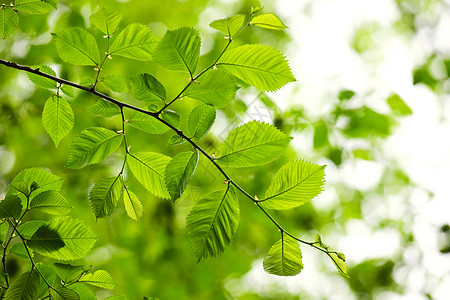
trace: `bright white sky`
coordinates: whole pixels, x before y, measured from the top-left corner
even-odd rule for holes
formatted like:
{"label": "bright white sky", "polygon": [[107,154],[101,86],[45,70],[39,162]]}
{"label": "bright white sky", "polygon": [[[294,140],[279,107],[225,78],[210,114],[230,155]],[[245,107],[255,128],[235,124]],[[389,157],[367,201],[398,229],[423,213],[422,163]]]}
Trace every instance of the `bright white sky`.
{"label": "bright white sky", "polygon": [[[427,290],[436,299],[448,299],[450,292],[450,256],[438,253],[438,228],[445,223],[450,223],[450,192],[448,186],[448,172],[450,168],[450,124],[448,116],[450,112],[449,97],[438,97],[424,86],[412,86],[412,68],[423,61],[434,47],[443,53],[450,53],[450,10],[441,8],[423,14],[418,18],[425,21],[437,15],[440,20],[437,27],[421,31],[411,40],[393,31],[390,25],[400,16],[393,0],[277,0],[277,13],[289,27],[293,41],[286,53],[298,82],[286,87],[272,96],[285,106],[300,103],[312,115],[325,115],[329,106],[326,101],[337,94],[342,87],[351,89],[361,96],[372,91],[370,96],[360,99],[363,103],[382,112],[387,110],[385,99],[392,92],[398,93],[413,110],[413,115],[402,119],[396,131],[383,146],[385,159],[374,162],[348,162],[338,169],[328,166],[327,171],[327,186],[342,182],[362,190],[371,188],[378,184],[384,164],[389,160],[395,160],[420,187],[413,190],[409,200],[415,211],[411,212],[404,203],[405,199],[399,196],[392,196],[380,203],[378,199],[367,199],[363,209],[366,219],[350,221],[343,232],[337,231],[327,238],[328,243],[336,246],[346,254],[349,265],[356,264],[367,258],[393,257],[399,250],[399,234],[393,229],[381,229],[374,232],[370,225],[386,215],[392,218],[412,217],[416,246],[404,250],[404,259],[408,265],[395,267],[394,278],[399,284],[406,287],[405,293],[384,292],[379,294],[376,299],[426,299],[420,291]],[[342,277],[321,274],[314,269],[326,262],[327,269],[334,267],[314,251],[302,246],[305,266],[301,274],[292,278],[280,278],[266,274],[262,268],[262,261],[255,261],[253,269],[240,280],[234,279],[228,282],[227,287],[237,293],[249,290],[264,292],[269,285],[283,287],[294,293],[306,291],[316,299],[355,299]],[[377,22],[384,29],[374,37],[379,52],[374,54],[377,63],[369,63],[351,49],[350,44],[355,28],[369,21]],[[336,200],[332,187],[313,202],[317,207],[326,209],[327,204]],[[299,135],[294,140],[296,147],[303,153],[312,152],[310,138]],[[424,253],[423,260],[418,259],[418,248]],[[424,278],[429,271],[435,278]],[[431,199],[425,190],[431,191],[434,195]],[[295,88],[297,83],[302,89]],[[285,99],[291,99],[287,104]]]}

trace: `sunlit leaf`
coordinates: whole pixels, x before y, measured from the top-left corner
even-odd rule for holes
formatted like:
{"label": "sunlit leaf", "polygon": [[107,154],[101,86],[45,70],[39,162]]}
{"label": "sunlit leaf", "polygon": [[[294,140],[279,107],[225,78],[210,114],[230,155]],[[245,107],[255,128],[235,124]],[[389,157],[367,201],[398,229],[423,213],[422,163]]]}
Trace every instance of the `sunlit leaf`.
{"label": "sunlit leaf", "polygon": [[241,80],[261,90],[268,91],[274,91],[280,88],[286,84],[295,81],[288,64],[284,57],[280,52],[269,46],[265,45],[246,45],[228,50],[224,54],[219,60],[218,65],[222,67],[227,71]]}
{"label": "sunlit leaf", "polygon": [[126,188],[125,189],[122,195],[125,208],[126,211],[128,216],[136,221],[139,221],[142,216],[143,212],[143,207],[137,196],[131,191]]}
{"label": "sunlit leaf", "polygon": [[173,146],[183,144],[186,140],[182,138],[177,134],[175,134],[170,137],[167,142],[167,146]]}
{"label": "sunlit leaf", "polygon": [[298,160],[287,163],[277,172],[265,194],[264,200],[260,202],[263,207],[271,209],[279,209],[277,210],[287,209],[299,206],[315,197],[323,190],[324,184],[324,169],[325,167],[301,160]]}
{"label": "sunlit leaf", "polygon": [[218,191],[208,194],[196,203],[187,217],[186,222],[186,228],[189,239],[198,261],[211,257],[215,257],[222,253],[231,242],[233,237],[236,232],[238,226],[240,213],[239,204],[234,188],[228,184],[227,190]]}
{"label": "sunlit leaf", "polygon": [[399,95],[395,94],[393,94],[387,98],[387,102],[390,107],[393,111],[398,113],[403,116],[404,116],[412,114],[412,110],[410,108],[403,100]]}
{"label": "sunlit leaf", "polygon": [[198,31],[196,29],[188,27],[184,27],[171,31],[167,31],[163,38],[156,49],[154,54],[156,63],[157,63],[167,69],[179,71],[188,71],[191,75],[195,72],[199,58],[201,41]]}
{"label": "sunlit leaf", "polygon": [[71,209],[71,205],[69,203],[59,192],[55,191],[46,191],[41,193],[34,197],[30,204],[30,209],[36,209],[43,212],[54,215],[65,215],[69,213]]}
{"label": "sunlit leaf", "polygon": [[172,158],[159,153],[149,152],[137,152],[128,156],[127,163],[134,176],[145,188],[156,196],[163,198],[170,198],[170,195],[167,190],[165,184],[164,175],[166,167]]}
{"label": "sunlit leaf", "polygon": [[160,115],[161,119],[162,119],[176,128],[179,128],[180,126],[181,118],[179,114],[175,111],[167,109],[165,109]]}
{"label": "sunlit leaf", "polygon": [[122,18],[121,14],[117,11],[111,10],[104,8],[100,8],[97,12],[90,16],[90,21],[100,30],[104,33],[110,36],[114,33],[118,26]]}
{"label": "sunlit leaf", "polygon": [[97,240],[97,238],[90,228],[79,220],[68,217],[58,217],[47,222],[36,231],[31,238],[32,241],[30,247],[37,252],[42,255],[52,258],[65,261],[80,259],[84,257],[91,249]]}
{"label": "sunlit leaf", "polygon": [[99,127],[91,127],[84,130],[77,136],[73,140],[65,168],[76,169],[80,169],[87,165],[94,164],[102,161],[118,148],[122,142],[123,136],[105,128]]}
{"label": "sunlit leaf", "polygon": [[[30,195],[36,195],[44,191],[51,190],[55,190],[60,191],[63,181],[63,179],[43,169],[37,168],[30,168],[22,170],[13,180],[11,184],[19,181],[23,181],[27,186],[31,186],[33,182],[37,182],[38,188],[33,191]],[[9,189],[8,195],[13,194],[18,194],[21,193],[14,189]]]}
{"label": "sunlit leaf", "polygon": [[93,273],[89,273],[80,278],[79,282],[81,282],[96,286],[107,289],[114,289],[117,285],[111,276],[107,271],[103,270],[98,270]]}
{"label": "sunlit leaf", "polygon": [[75,292],[79,295],[80,299],[81,300],[96,300],[98,299],[95,294],[90,288],[85,285],[81,283],[76,283],[69,286],[67,288]]}
{"label": "sunlit leaf", "polygon": [[337,254],[333,253],[327,253],[328,255],[332,260],[335,266],[341,275],[342,274],[344,277],[349,278],[350,278],[348,274],[347,266],[345,261],[345,257],[341,252],[339,256]]}
{"label": "sunlit leaf", "polygon": [[302,259],[302,255],[298,244],[296,240],[286,234],[282,234],[282,238],[273,245],[270,249],[268,253],[263,262],[264,270],[269,273],[274,275],[283,276],[293,276],[299,274],[303,268]]}
{"label": "sunlit leaf", "polygon": [[109,75],[102,77],[100,81],[103,85],[104,86],[112,91],[120,93],[125,92],[129,91],[128,90],[127,80],[125,76],[120,75],[116,75],[112,74],[114,75]]}
{"label": "sunlit leaf", "polygon": [[0,218],[10,218],[17,219],[20,217],[22,209],[22,203],[20,198],[15,195],[8,195],[4,199],[0,201]]}
{"label": "sunlit leaf", "polygon": [[78,279],[81,274],[85,271],[85,267],[81,265],[77,265],[75,266],[68,264],[58,263],[54,263],[54,267],[58,275],[61,279],[64,284],[66,284],[73,281],[73,280]]}
{"label": "sunlit leaf", "polygon": [[285,150],[292,138],[286,135],[273,126],[269,124],[256,121],[251,121],[232,130],[224,141],[221,157],[217,159],[219,164],[226,167],[248,167],[262,165],[270,162],[279,157]]}
{"label": "sunlit leaf", "polygon": [[219,70],[211,69],[197,79],[198,83],[193,84],[192,83],[184,93],[184,97],[185,96],[204,102],[206,104],[216,107],[222,107],[226,106],[236,93],[237,87],[234,82],[226,72]]}
{"label": "sunlit leaf", "polygon": [[153,103],[157,104],[165,101],[166,97],[166,92],[164,87],[156,78],[151,75],[146,73],[143,73],[130,77],[129,81],[130,85],[130,91],[134,98],[141,101]]}
{"label": "sunlit leaf", "polygon": [[52,34],[56,41],[56,46],[59,57],[65,62],[77,65],[88,66],[98,66],[100,59],[97,43],[91,34],[82,28],[69,28],[61,32]]}
{"label": "sunlit leaf", "polygon": [[45,294],[48,292],[49,288],[46,283],[48,283],[52,285],[55,281],[56,277],[56,273],[54,269],[49,265],[42,263],[38,263],[37,262],[36,267],[39,271],[39,273],[43,276],[41,277],[40,275],[40,299],[44,298]]}
{"label": "sunlit leaf", "polygon": [[264,14],[253,17],[251,21],[251,25],[254,25],[262,28],[276,30],[282,30],[288,28],[275,14],[271,13],[266,13],[268,14]]}
{"label": "sunlit leaf", "polygon": [[323,122],[318,122],[314,127],[314,132],[313,143],[314,149],[317,149],[324,146],[328,143],[328,126],[322,121]]}
{"label": "sunlit leaf", "polygon": [[30,191],[27,185],[24,181],[20,180],[13,182],[10,184],[10,188],[11,188],[21,193],[26,196],[27,195],[31,192]]}
{"label": "sunlit leaf", "polygon": [[179,198],[185,189],[190,180],[194,173],[199,159],[199,154],[197,150],[191,152],[183,152],[173,157],[167,166],[165,172],[165,178],[166,186],[168,191],[171,196],[171,200],[174,201]]}
{"label": "sunlit leaf", "polygon": [[51,289],[50,291],[51,299],[58,300],[80,300],[80,298],[78,294],[74,291],[65,287],[58,287],[54,289]]}
{"label": "sunlit leaf", "polygon": [[112,117],[121,113],[120,108],[115,104],[105,100],[101,99],[99,99],[96,103],[89,108],[89,112],[94,115],[103,117],[107,118]]}
{"label": "sunlit leaf", "polygon": [[[23,243],[19,242],[10,247],[9,252],[10,253],[12,253],[24,259],[28,259],[29,261],[29,256],[27,250],[24,245]],[[31,257],[34,257],[34,254],[32,250],[30,249],[28,249],[29,252]]]}
{"label": "sunlit leaf", "polygon": [[19,228],[18,226],[18,230],[22,236],[26,239],[30,239],[35,232],[41,227],[45,224],[45,222],[41,220],[33,220],[23,223]]}
{"label": "sunlit leaf", "polygon": [[[48,89],[56,89],[58,84],[54,81],[45,77],[35,74],[31,73],[27,73],[28,78],[35,84],[39,86],[40,87]],[[38,68],[39,70],[40,71],[50,75],[56,76],[56,74],[54,70],[48,66],[44,65],[34,65],[29,67],[36,69]]]}
{"label": "sunlit leaf", "polygon": [[145,132],[153,134],[161,134],[165,133],[169,131],[169,127],[168,127],[158,120],[152,116],[148,115],[135,111],[130,116],[127,122],[127,124]]}
{"label": "sunlit leaf", "polygon": [[42,122],[45,129],[52,139],[57,148],[62,139],[70,132],[74,125],[74,115],[71,107],[69,103],[63,98],[55,94],[53,94],[46,102],[43,110],[42,117]]}
{"label": "sunlit leaf", "polygon": [[134,23],[136,24],[131,24],[126,27],[120,33],[111,45],[109,53],[111,55],[115,55],[122,56],[127,58],[146,61],[152,59],[152,53],[156,46],[158,42],[158,38],[154,35],[148,27],[142,24],[138,24]]}
{"label": "sunlit leaf", "polygon": [[55,9],[57,9],[57,0],[40,0],[42,1],[49,4]]}
{"label": "sunlit leaf", "polygon": [[25,272],[16,279],[7,290],[4,296],[4,300],[25,300],[38,299],[40,292],[40,279],[38,271],[34,269],[31,271]]}
{"label": "sunlit leaf", "polygon": [[2,38],[4,39],[14,32],[17,27],[19,22],[19,18],[18,13],[13,10],[12,8],[7,6],[8,7],[1,7],[0,12],[0,33]]}
{"label": "sunlit leaf", "polygon": [[216,114],[215,109],[210,106],[206,105],[199,105],[192,110],[189,114],[187,123],[187,127],[189,136],[193,139],[201,139],[209,131],[215,120]]}
{"label": "sunlit leaf", "polygon": [[46,14],[53,10],[53,7],[49,4],[41,0],[15,0],[14,7],[16,9],[20,12],[22,13],[29,14]]}
{"label": "sunlit leaf", "polygon": [[89,198],[91,205],[92,210],[96,218],[103,218],[110,215],[115,209],[120,198],[123,186],[120,175],[116,177],[111,177],[105,178],[96,183],[89,193]]}
{"label": "sunlit leaf", "polygon": [[70,97],[74,97],[74,91],[73,87],[72,87],[68,85],[64,85],[61,87],[61,91],[66,95]]}
{"label": "sunlit leaf", "polygon": [[210,23],[209,26],[227,35],[232,37],[237,33],[244,23],[245,19],[245,15],[238,15],[224,19],[216,20]]}

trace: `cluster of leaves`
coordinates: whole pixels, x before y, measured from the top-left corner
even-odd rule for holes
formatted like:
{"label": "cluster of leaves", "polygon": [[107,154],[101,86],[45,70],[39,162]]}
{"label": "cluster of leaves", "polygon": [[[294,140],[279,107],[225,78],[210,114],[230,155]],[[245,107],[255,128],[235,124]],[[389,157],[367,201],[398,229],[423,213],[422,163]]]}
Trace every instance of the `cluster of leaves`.
{"label": "cluster of leaves", "polygon": [[[4,299],[96,299],[95,294],[86,284],[102,288],[112,289],[117,285],[108,272],[104,270],[92,271],[92,266],[72,265],[64,262],[82,259],[91,250],[98,238],[82,221],[67,216],[71,209],[71,205],[60,192],[63,179],[43,169],[32,168],[23,170],[13,180],[5,197],[0,203],[0,239],[2,243],[3,255],[2,254],[3,269],[0,273],[0,282]],[[6,258],[11,254],[29,260],[32,266],[10,284],[10,280],[6,265]],[[52,264],[36,262],[35,253],[59,261]],[[29,218],[29,216],[41,216],[41,218]],[[53,216],[49,220],[48,215]]]}
{"label": "cluster of leaves", "polygon": [[[226,187],[196,199],[186,221],[187,234],[197,259],[201,260],[221,254],[231,242],[237,230],[240,215],[238,191],[251,200],[271,220],[281,233],[281,239],[271,247],[264,261],[264,268],[269,273],[282,276],[297,275],[303,268],[299,243],[307,244],[327,254],[342,274],[347,276],[344,254],[330,250],[317,237],[312,243],[295,237],[278,224],[267,210],[283,210],[297,207],[317,196],[324,189],[324,167],[302,160],[291,161],[278,170],[262,199],[251,196],[226,173],[227,168],[255,167],[266,164],[278,158],[288,146],[291,138],[270,124],[254,121],[242,125],[232,130],[226,138],[220,156],[210,155],[198,145],[198,141],[207,134],[214,123],[217,109],[225,107],[234,96],[237,89],[236,82],[253,86],[263,91],[274,91],[295,80],[285,58],[278,50],[266,45],[246,45],[230,47],[233,40],[244,30],[253,26],[274,30],[286,29],[285,25],[272,13],[261,14],[260,9],[253,9],[248,16],[240,15],[211,22],[211,27],[223,33],[228,41],[222,52],[210,66],[197,73],[201,42],[198,32],[193,28],[185,27],[169,31],[160,39],[145,25],[132,23],[116,34],[121,18],[120,12],[101,9],[91,16],[92,23],[105,35],[107,46],[102,57],[95,37],[83,28],[70,28],[53,34],[59,56],[65,63],[95,67],[96,78],[85,79],[78,84],[58,78],[53,70],[46,66],[20,67],[29,72],[29,79],[41,87],[56,90],[45,104],[42,120],[45,128],[57,146],[73,127],[74,115],[68,102],[63,95],[74,96],[72,87],[87,91],[102,98],[89,109],[92,114],[104,117],[122,115],[122,130],[117,132],[101,127],[85,128],[72,142],[65,168],[78,169],[101,162],[123,145],[124,158],[122,167],[118,174],[98,181],[89,193],[91,208],[96,218],[103,218],[112,214],[119,202],[123,200],[128,216],[137,221],[142,217],[143,207],[135,193],[125,185],[126,166],[136,178],[149,192],[158,197],[175,201],[183,194],[196,170],[200,154],[207,158],[224,176]],[[116,74],[102,75],[102,69],[107,60],[119,57],[144,61],[152,60],[168,70],[187,72],[190,82],[172,99],[167,99],[165,87],[152,74],[145,73],[128,76]],[[131,152],[127,140],[127,125],[151,134],[161,134],[171,130],[175,133],[168,141],[169,146],[187,142],[193,146],[191,151],[182,152],[173,157],[154,152]],[[62,236],[53,225],[40,231],[31,244],[44,253],[58,253],[58,259],[75,259],[67,253],[65,241],[54,237]],[[136,100],[145,103],[141,109],[97,92],[95,88],[99,83],[113,92],[122,93],[129,92]],[[187,122],[181,122],[180,113],[167,108],[173,103],[185,97],[201,102],[189,113]]]}

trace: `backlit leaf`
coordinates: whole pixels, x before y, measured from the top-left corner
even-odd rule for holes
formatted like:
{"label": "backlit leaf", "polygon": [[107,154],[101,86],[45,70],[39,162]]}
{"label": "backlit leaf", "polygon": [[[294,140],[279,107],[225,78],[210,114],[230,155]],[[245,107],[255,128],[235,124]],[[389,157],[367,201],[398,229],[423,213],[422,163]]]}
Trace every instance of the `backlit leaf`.
{"label": "backlit leaf", "polygon": [[89,108],[89,112],[94,115],[103,117],[108,118],[117,115],[121,113],[120,108],[115,104],[105,100],[101,99],[99,99],[96,103]]}
{"label": "backlit leaf", "polygon": [[78,294],[80,298],[80,300],[97,300],[97,298],[95,294],[90,288],[85,285],[81,283],[76,283],[71,285],[68,287],[71,291],[72,290]]}
{"label": "backlit leaf", "polygon": [[102,77],[100,81],[105,87],[115,92],[121,93],[123,92],[127,92],[128,90],[127,80],[125,76],[120,75],[116,75],[112,74],[114,75],[110,75]]}
{"label": "backlit leaf", "polygon": [[74,91],[73,87],[72,87],[68,85],[64,85],[61,87],[61,91],[66,95],[70,97],[74,97]]}
{"label": "backlit leaf", "polygon": [[143,211],[143,207],[137,196],[131,191],[126,188],[125,189],[122,195],[125,208],[126,211],[128,216],[136,221],[140,221],[138,220],[142,217]]}
{"label": "backlit leaf", "polygon": [[51,284],[52,285],[55,281],[56,277],[56,273],[54,269],[49,265],[42,263],[37,263],[36,266],[42,276],[41,278],[40,276],[40,299],[44,298],[45,294],[48,292],[49,288],[48,289],[47,283]]}
{"label": "backlit leaf", "polygon": [[82,28],[69,28],[61,32],[52,34],[56,41],[56,46],[59,57],[65,62],[77,65],[88,66],[98,66],[100,59],[97,43],[91,34]]}
{"label": "backlit leaf", "polygon": [[197,257],[198,261],[211,257],[215,257],[222,253],[231,242],[233,237],[236,232],[238,226],[240,213],[239,204],[234,188],[228,184],[227,190],[218,191],[208,194],[197,202],[193,207],[186,220],[186,230],[192,247]]}
{"label": "backlit leaf", "polygon": [[163,198],[170,198],[170,195],[167,190],[165,184],[164,175],[166,167],[172,158],[159,153],[149,152],[138,152],[130,155],[127,159],[127,164],[135,177],[145,188],[156,196]]}
{"label": "backlit leaf", "polygon": [[264,200],[261,200],[261,206],[271,209],[279,209],[277,210],[287,209],[299,206],[315,197],[323,190],[324,184],[324,169],[325,167],[301,160],[298,160],[287,163],[277,172],[265,194]]}
{"label": "backlit leaf", "polygon": [[[24,244],[22,242],[18,242],[10,247],[9,252],[10,253],[12,253],[24,259],[28,259],[29,261],[29,256],[27,251],[25,248]],[[30,256],[34,258],[34,254],[30,248],[28,251],[30,251]]]}
{"label": "backlit leaf", "polygon": [[4,39],[14,32],[17,27],[19,22],[19,18],[18,13],[14,11],[11,7],[2,7],[0,10],[0,33],[2,38]]}
{"label": "backlit leaf", "polygon": [[143,73],[130,77],[129,81],[130,85],[130,91],[134,98],[141,101],[153,103],[157,104],[165,101],[166,97],[166,92],[164,87],[156,78],[151,75],[146,73]]}
{"label": "backlit leaf", "polygon": [[167,109],[165,109],[160,115],[161,119],[162,119],[176,128],[179,128],[180,126],[181,118],[179,114],[175,111]]}
{"label": "backlit leaf", "polygon": [[36,231],[31,238],[31,244],[29,246],[34,250],[40,254],[51,258],[66,261],[79,259],[83,258],[91,249],[97,240],[97,238],[90,228],[79,220],[68,217],[58,217],[47,222]]}
{"label": "backlit leaf", "polygon": [[54,289],[51,289],[50,291],[51,299],[58,300],[80,300],[80,298],[78,294],[74,291],[65,287],[58,287]]}
{"label": "backlit leaf", "polygon": [[96,218],[102,218],[110,215],[115,210],[123,188],[123,185],[120,176],[115,177],[111,177],[105,178],[96,183],[89,193],[89,198],[93,212]]}
{"label": "backlit leaf", "polygon": [[152,59],[152,53],[156,46],[158,42],[158,38],[154,35],[148,27],[142,24],[138,24],[134,23],[136,24],[131,24],[126,27],[120,33],[111,45],[109,53],[111,55],[116,55],[124,57],[133,59],[146,61]]}
{"label": "backlit leaf", "polygon": [[27,14],[46,14],[50,12],[53,8],[50,4],[46,3],[41,0],[16,0],[14,4],[14,8],[18,10],[19,12]]}
{"label": "backlit leaf", "polygon": [[193,109],[190,113],[188,117],[187,123],[187,127],[189,136],[193,139],[201,139],[209,131],[215,120],[216,114],[215,109],[210,106],[206,105],[199,105]]}
{"label": "backlit leaf", "polygon": [[63,98],[55,94],[53,94],[46,102],[43,110],[42,117],[42,122],[45,129],[52,139],[56,147],[58,147],[60,141],[70,132],[74,125],[74,115],[71,107],[69,103]]}
{"label": "backlit leaf", "polygon": [[111,276],[107,271],[103,270],[98,270],[93,273],[89,273],[84,275],[79,281],[85,283],[103,288],[108,289],[114,289],[117,285]]}
{"label": "backlit leaf", "polygon": [[123,136],[105,128],[99,127],[91,127],[84,130],[77,136],[73,140],[69,154],[68,160],[64,168],[79,169],[87,165],[94,164],[102,161],[119,147],[123,140]]}
{"label": "backlit leaf", "polygon": [[341,252],[339,256],[337,254],[333,253],[327,253],[328,255],[332,260],[335,266],[341,275],[342,275],[347,278],[350,278],[348,274],[347,266],[345,261],[345,257]]}
{"label": "backlit leaf", "polygon": [[130,115],[128,122],[127,123],[127,124],[145,132],[153,134],[161,134],[165,133],[169,131],[169,127],[168,127],[161,122],[156,119],[155,117],[148,115],[135,111]]}
{"label": "backlit leaf", "polygon": [[22,203],[20,198],[15,195],[8,195],[4,199],[0,201],[0,218],[12,218],[16,220],[20,217],[22,209]]}
{"label": "backlit leaf", "polygon": [[[12,181],[12,184],[19,181],[23,181],[27,186],[31,186],[33,182],[37,182],[38,188],[33,191],[30,198],[33,198],[33,195],[36,195],[44,191],[51,190],[55,190],[60,191],[63,181],[63,179],[43,169],[37,168],[30,168],[22,170]],[[17,190],[9,188],[7,195],[14,194],[21,194]]]}
{"label": "backlit leaf", "polygon": [[283,276],[293,276],[299,274],[303,268],[302,260],[302,255],[298,244],[296,240],[286,234],[282,234],[282,238],[271,247],[268,253],[263,262],[264,270],[269,273],[274,275]]}
{"label": "backlit leaf", "polygon": [[171,200],[174,201],[179,198],[187,186],[196,169],[199,158],[199,154],[197,150],[191,152],[184,152],[179,154],[172,158],[172,159],[167,166],[165,172],[166,181],[166,186],[168,191],[171,196]]}
{"label": "backlit leaf", "polygon": [[41,220],[31,220],[33,221],[28,221],[21,225],[18,229],[21,235],[26,239],[30,239],[35,232],[41,227],[45,224],[45,222]]}
{"label": "backlit leaf", "polygon": [[412,114],[412,110],[410,108],[399,95],[395,94],[393,94],[387,98],[387,102],[390,107],[393,111],[398,113],[403,116],[409,115]]}
{"label": "backlit leaf", "polygon": [[69,213],[71,209],[71,205],[69,203],[59,192],[55,191],[46,191],[41,193],[34,197],[30,204],[30,208],[38,210],[49,214],[56,215],[65,215]]}
{"label": "backlit leaf", "polygon": [[55,9],[57,9],[57,0],[40,0],[42,1],[49,4]]}
{"label": "backlit leaf", "polygon": [[224,54],[219,60],[218,65],[222,67],[230,73],[246,83],[252,85],[261,90],[268,91],[274,91],[280,88],[286,84],[295,81],[288,64],[284,57],[280,52],[269,46],[265,45],[246,45],[228,50]]}
{"label": "backlit leaf", "polygon": [[37,270],[33,269],[32,271],[25,272],[16,279],[7,290],[4,296],[4,300],[25,300],[38,299],[40,292],[40,279],[39,274]]}
{"label": "backlit leaf", "polygon": [[262,165],[271,162],[280,156],[284,151],[292,138],[286,135],[273,126],[269,124],[256,121],[251,121],[232,130],[225,140],[221,157],[217,159],[219,164],[226,167],[248,167]]}
{"label": "backlit leaf", "polygon": [[199,58],[201,41],[198,31],[195,28],[184,27],[171,31],[167,31],[163,38],[156,49],[154,54],[156,63],[169,70],[182,71],[188,71],[191,75],[195,72]]}
{"label": "backlit leaf", "polygon": [[100,8],[97,12],[90,16],[90,19],[93,24],[100,30],[104,33],[110,36],[114,33],[118,26],[120,22],[122,17],[120,13],[120,12],[104,8]]}
{"label": "backlit leaf", "polygon": [[206,104],[216,107],[222,107],[226,106],[236,93],[237,87],[234,82],[227,73],[219,70],[211,69],[197,79],[198,83],[193,84],[192,83],[184,93],[184,97],[185,96],[204,102]]}
{"label": "backlit leaf", "polygon": [[232,37],[237,33],[244,23],[245,19],[245,15],[237,15],[232,17],[231,17],[214,21],[209,24],[209,26],[227,35]]}
{"label": "backlit leaf", "polygon": [[170,137],[167,142],[167,146],[173,146],[183,144],[186,140],[182,138],[177,134],[175,134]]}
{"label": "backlit leaf", "polygon": [[85,271],[85,267],[81,265],[77,265],[75,266],[68,264],[58,263],[54,263],[54,267],[58,275],[64,283],[65,284],[69,283],[75,279],[79,279],[77,278]]}
{"label": "backlit leaf", "polygon": [[[31,73],[27,73],[28,78],[35,84],[39,86],[40,87],[48,89],[56,89],[58,84],[54,81],[45,77],[41,76]],[[50,75],[56,76],[56,74],[54,70],[48,66],[44,65],[34,65],[29,67],[35,69],[39,68],[39,71],[46,73]]]}
{"label": "backlit leaf", "polygon": [[275,30],[282,30],[288,28],[288,27],[283,24],[283,23],[275,14],[271,13],[266,13],[268,14],[264,14],[253,17],[251,21],[251,25],[254,25],[263,28]]}

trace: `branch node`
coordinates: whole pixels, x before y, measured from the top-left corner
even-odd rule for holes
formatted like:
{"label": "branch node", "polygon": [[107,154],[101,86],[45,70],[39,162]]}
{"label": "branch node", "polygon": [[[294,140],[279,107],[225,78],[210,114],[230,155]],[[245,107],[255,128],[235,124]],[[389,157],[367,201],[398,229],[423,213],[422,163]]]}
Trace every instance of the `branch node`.
{"label": "branch node", "polygon": [[216,152],[212,153],[211,158],[214,160],[216,158],[215,153]]}

